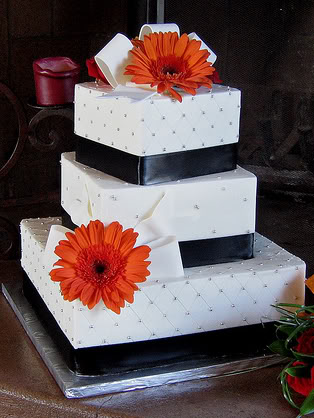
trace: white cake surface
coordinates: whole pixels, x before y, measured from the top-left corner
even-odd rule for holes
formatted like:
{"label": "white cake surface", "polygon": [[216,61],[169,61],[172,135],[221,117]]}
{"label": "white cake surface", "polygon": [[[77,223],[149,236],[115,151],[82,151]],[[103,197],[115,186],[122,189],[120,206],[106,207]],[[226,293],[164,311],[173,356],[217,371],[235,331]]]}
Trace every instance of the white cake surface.
{"label": "white cake surface", "polygon": [[240,235],[255,232],[256,196],[256,177],[251,173],[239,167],[236,170],[177,181],[148,186],[133,185],[76,162],[74,153],[64,153],[61,158],[62,172],[62,193],[61,204],[76,225],[86,224],[91,220],[100,220],[106,225],[114,221],[120,222],[125,229],[131,227],[140,233],[141,244],[166,236],[175,236],[178,241],[184,241]]}
{"label": "white cake surface", "polygon": [[302,304],[304,300],[305,265],[303,261],[262,236],[256,233],[255,258],[244,261],[184,269],[185,278],[169,278],[165,281],[155,280],[150,275],[147,281],[140,285],[140,291],[135,292],[135,302],[123,308],[119,316],[106,308],[102,302],[91,311],[78,300],[72,302],[64,301],[60,293],[59,283],[51,281],[49,274],[50,269],[43,262],[50,226],[62,223],[58,218],[27,219],[21,222],[22,248],[22,266],[73,347],[80,348],[154,339],[255,324],[278,319],[278,312],[270,305],[280,302]]}
{"label": "white cake surface", "polygon": [[204,87],[199,88],[195,97],[182,91],[182,103],[172,99],[168,96],[156,94],[148,99],[144,100],[133,100],[129,97],[114,96],[111,92],[111,88],[106,86],[102,87],[93,82],[88,82],[75,85],[75,111],[74,130],[77,135],[110,147],[138,156],[144,156],[183,151],[229,144],[238,142],[239,134],[239,128],[241,92],[237,89],[215,84],[211,90]]}

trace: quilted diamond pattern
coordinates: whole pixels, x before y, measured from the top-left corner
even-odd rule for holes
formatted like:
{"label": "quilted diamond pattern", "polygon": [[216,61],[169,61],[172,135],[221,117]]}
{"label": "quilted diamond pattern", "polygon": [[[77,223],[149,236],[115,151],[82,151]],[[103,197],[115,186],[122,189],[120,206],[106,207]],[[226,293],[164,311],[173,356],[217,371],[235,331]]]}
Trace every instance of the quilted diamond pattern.
{"label": "quilted diamond pattern", "polygon": [[43,252],[48,235],[50,226],[61,222],[56,218],[44,218],[46,219],[24,220],[21,224],[22,248],[22,265],[29,276],[72,345],[77,348],[145,340],[248,325],[276,319],[279,314],[270,306],[277,302],[303,303],[305,266],[304,262],[260,235],[256,234],[256,255],[253,259],[232,263],[186,269],[184,279],[180,280],[172,278],[165,282],[149,280],[141,285],[141,290],[135,293],[135,302],[125,307],[119,316],[108,310],[101,302],[94,309],[90,310],[77,301],[71,303],[64,301],[60,295],[58,284],[51,281],[48,272],[42,268]]}
{"label": "quilted diamond pattern", "polygon": [[238,142],[240,109],[240,90],[219,85],[214,85],[211,91],[206,88],[200,88],[196,96],[192,96],[184,93],[182,104],[166,96],[155,95],[148,100],[137,102],[121,97],[102,98],[104,92],[93,83],[83,83],[76,86],[75,95],[75,133],[87,140],[91,140],[136,155],[150,155],[209,147]]}

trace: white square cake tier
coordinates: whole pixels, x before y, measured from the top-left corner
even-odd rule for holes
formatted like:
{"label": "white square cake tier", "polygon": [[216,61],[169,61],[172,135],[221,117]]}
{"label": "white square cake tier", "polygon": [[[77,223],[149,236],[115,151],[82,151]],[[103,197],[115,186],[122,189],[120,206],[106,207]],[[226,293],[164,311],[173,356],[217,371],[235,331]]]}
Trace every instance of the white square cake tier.
{"label": "white square cake tier", "polygon": [[118,315],[107,309],[102,302],[91,311],[78,300],[71,302],[64,301],[60,293],[59,284],[50,280],[49,271],[43,262],[46,243],[51,225],[60,224],[61,220],[57,218],[27,219],[21,222],[22,248],[22,266],[73,347],[78,348],[124,343],[162,338],[249,325],[272,321],[278,319],[278,312],[270,305],[280,302],[303,304],[304,299],[305,262],[265,238],[256,233],[255,258],[244,261],[184,269],[184,279],[169,279],[164,282],[151,277],[140,285],[140,291],[135,292],[135,300],[133,304],[127,304]]}
{"label": "white square cake tier", "polygon": [[77,135],[89,140],[138,156],[145,156],[191,150],[239,142],[239,128],[241,92],[234,88],[214,84],[212,90],[205,88],[200,88],[195,96],[182,92],[182,103],[172,99],[168,96],[156,94],[149,99],[137,101],[127,97],[116,97],[107,94],[112,91],[108,86],[100,87],[95,83],[90,82],[75,85],[75,111],[74,130]]}
{"label": "white square cake tier", "polygon": [[70,215],[73,223],[77,225],[86,224],[92,219],[101,221],[106,225],[114,221],[120,222],[124,228],[134,228],[146,242],[165,236],[175,236],[178,241],[196,240],[234,236],[254,233],[255,229],[256,203],[256,176],[240,167],[231,171],[153,185],[145,186],[130,184],[79,163],[75,161],[75,153],[64,153],[61,158],[62,172],[61,182],[62,192],[61,203],[66,212]]}

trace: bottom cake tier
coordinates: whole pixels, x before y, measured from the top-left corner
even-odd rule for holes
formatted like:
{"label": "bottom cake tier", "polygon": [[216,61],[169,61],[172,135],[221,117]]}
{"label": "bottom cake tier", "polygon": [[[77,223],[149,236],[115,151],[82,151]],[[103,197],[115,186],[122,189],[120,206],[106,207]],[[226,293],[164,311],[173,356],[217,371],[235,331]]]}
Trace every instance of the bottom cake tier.
{"label": "bottom cake tier", "polygon": [[255,350],[249,341],[255,341],[255,334],[267,343],[269,328],[261,325],[278,319],[278,314],[272,305],[278,302],[303,304],[304,298],[305,263],[264,237],[256,233],[255,258],[244,261],[185,269],[183,279],[169,279],[164,282],[152,278],[141,284],[140,291],[136,292],[134,303],[126,306],[119,315],[109,310],[101,302],[91,311],[78,300],[71,302],[64,301],[60,293],[59,284],[50,280],[49,270],[45,264],[45,249],[51,225],[61,224],[61,219],[53,218],[24,220],[21,224],[22,244],[22,265],[26,273],[24,288],[25,295],[43,320],[56,342],[60,347],[69,367],[75,372],[85,374],[98,374],[104,371],[131,370],[142,364],[155,365],[162,361],[182,361],[187,358],[207,356],[211,351],[213,356],[219,356],[228,342],[230,350],[245,351],[245,347]]}

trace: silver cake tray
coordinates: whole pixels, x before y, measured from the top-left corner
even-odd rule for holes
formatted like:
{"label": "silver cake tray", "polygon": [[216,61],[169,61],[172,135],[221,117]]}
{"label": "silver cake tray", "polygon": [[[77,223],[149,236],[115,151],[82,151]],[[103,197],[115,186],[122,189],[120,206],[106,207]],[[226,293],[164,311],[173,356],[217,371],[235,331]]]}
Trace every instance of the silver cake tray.
{"label": "silver cake tray", "polygon": [[30,305],[23,295],[21,281],[10,284],[2,284],[2,292],[15,313],[38,352],[66,398],[80,398],[134,390],[199,379],[242,373],[277,364],[282,363],[284,359],[277,355],[272,354],[241,359],[220,359],[196,360],[175,364],[135,370],[131,372],[105,374],[98,376],[84,376],[73,373],[67,366],[61,355]]}

